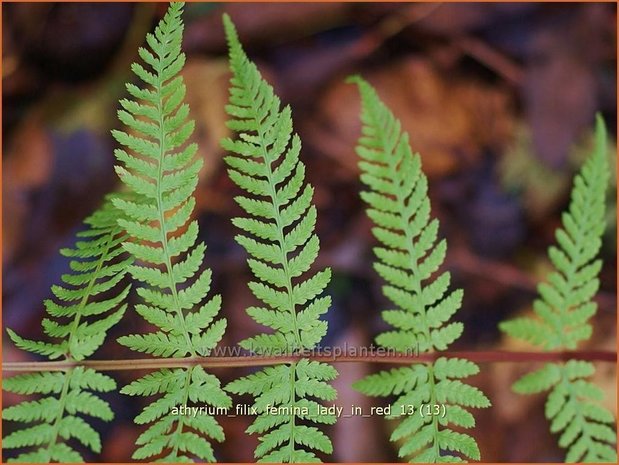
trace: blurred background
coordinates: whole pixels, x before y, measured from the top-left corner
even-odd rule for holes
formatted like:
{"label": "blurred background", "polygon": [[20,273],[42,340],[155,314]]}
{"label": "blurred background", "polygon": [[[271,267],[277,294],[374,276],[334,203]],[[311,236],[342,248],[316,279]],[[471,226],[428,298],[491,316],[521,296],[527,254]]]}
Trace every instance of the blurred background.
{"label": "blurred background", "polygon": [[[371,267],[373,240],[361,200],[354,147],[359,131],[357,91],[343,80],[350,73],[361,73],[373,84],[410,133],[412,147],[420,152],[429,181],[433,210],[450,245],[445,268],[452,272],[454,285],[465,288],[464,306],[457,316],[466,328],[454,350],[525,350],[530,348],[502,337],[496,323],[511,316],[530,314],[536,283],[550,269],[546,253],[567,202],[572,178],[591,146],[591,128],[595,112],[600,110],[608,124],[613,172],[599,304],[589,348],[615,350],[616,342],[616,79],[616,5],[605,3],[536,4],[344,3],[289,4],[197,3],[186,5],[185,49],[188,59],[184,74],[202,156],[206,159],[197,196],[202,239],[208,244],[207,259],[215,274],[214,291],[222,294],[229,325],[223,344],[232,345],[262,329],[243,313],[255,302],[245,285],[249,277],[244,251],[234,241],[230,219],[241,212],[232,199],[239,192],[226,175],[218,142],[226,134],[224,108],[228,77],[221,13],[230,13],[251,58],[255,60],[284,102],[292,105],[295,127],[305,144],[302,153],[319,211],[318,230],[322,246],[318,266],[332,266],[335,275],[328,292],[334,297],[325,345],[366,346],[385,326],[378,311],[388,306],[380,291],[380,282]],[[84,218],[99,205],[104,194],[117,187],[110,129],[120,127],[115,114],[139,46],[164,12],[167,4],[92,3],[38,4],[2,4],[3,321],[4,325],[29,338],[41,338],[42,301],[50,296],[50,288],[69,267],[57,249],[71,244]],[[471,380],[491,398],[494,408],[476,413],[478,425],[474,431],[485,461],[563,461],[543,414],[543,397],[516,396],[508,386],[534,364],[483,364],[481,373]],[[331,430],[335,451],[331,461],[393,461],[398,458],[388,437],[394,425],[379,417],[342,419]],[[108,397],[118,417],[112,425],[98,425],[104,439],[102,462],[128,462],[139,430],[131,422],[143,404],[114,393]],[[221,419],[228,439],[216,449],[220,462],[251,461],[256,439],[245,435],[250,418]],[[377,368],[360,364],[340,364],[338,404],[368,406],[374,403],[351,390],[350,383]],[[137,357],[114,342],[117,336],[149,329],[135,313],[128,312],[95,357],[108,359]],[[616,413],[616,368],[609,364],[598,364],[596,382],[606,391],[606,405]],[[30,356],[19,352],[4,338],[4,360],[24,360]],[[216,372],[226,383],[243,373],[236,368]],[[120,385],[129,382],[136,373],[115,372]],[[18,399],[5,393],[5,406]]]}

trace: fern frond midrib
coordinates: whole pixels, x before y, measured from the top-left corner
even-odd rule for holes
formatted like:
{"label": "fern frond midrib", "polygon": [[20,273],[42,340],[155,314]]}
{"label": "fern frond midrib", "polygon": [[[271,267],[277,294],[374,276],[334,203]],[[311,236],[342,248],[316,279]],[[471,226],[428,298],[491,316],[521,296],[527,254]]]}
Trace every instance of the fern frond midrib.
{"label": "fern frond midrib", "polygon": [[[294,408],[296,405],[296,363],[292,363],[290,366],[291,367],[290,382],[291,390],[290,395],[292,407],[292,411],[294,412]],[[296,424],[295,420],[295,416],[294,414],[289,417],[291,418],[290,423],[291,427],[290,440],[290,460],[291,462],[294,456],[295,446],[295,428]]]}
{"label": "fern frond midrib", "polygon": [[97,266],[88,285],[87,289],[81,300],[76,312],[73,323],[68,342],[68,358],[72,359],[70,351],[72,346],[72,342],[79,326],[82,316],[83,309],[88,303],[91,297],[91,292],[95,283],[99,278],[99,274],[107,258],[115,236],[118,232],[118,230],[114,229],[108,234],[104,251],[101,255],[98,261]]}
{"label": "fern frond midrib", "polygon": [[[197,353],[193,345],[186,325],[185,316],[180,306],[176,284],[177,280],[175,277],[168,246],[167,232],[161,185],[164,174],[164,159],[166,152],[165,146],[166,140],[166,135],[164,127],[163,94],[162,88],[163,84],[161,77],[162,68],[157,71],[157,84],[155,87],[158,98],[157,108],[158,118],[158,128],[159,156],[157,162],[158,166],[157,179],[157,207],[159,215],[159,219],[161,235],[161,242],[165,257],[165,266],[167,271],[169,283],[169,287],[172,293],[175,309],[180,321],[186,343],[188,348],[191,352],[192,356],[196,357]],[[159,59],[161,63],[161,57]]]}
{"label": "fern frond midrib", "polygon": [[53,445],[57,443],[59,432],[60,427],[60,423],[64,415],[65,410],[66,406],[66,400],[70,384],[71,376],[73,372],[73,369],[70,369],[65,372],[65,378],[62,390],[59,397],[59,401],[60,405],[58,414],[54,422],[53,429],[53,433],[48,444],[47,449],[49,450]]}
{"label": "fern frond midrib", "polygon": [[[292,317],[295,339],[298,348],[302,347],[297,318],[296,310],[296,306],[293,301],[293,291],[292,278],[289,272],[289,259],[284,246],[284,227],[281,223],[281,214],[280,210],[281,206],[277,200],[277,196],[273,179],[272,161],[269,161],[267,145],[265,144],[266,136],[262,123],[253,105],[252,108],[252,118],[256,125],[263,159],[266,170],[266,176],[269,185],[271,202],[274,208],[276,225],[278,233],[278,245],[282,259],[282,265],[286,278],[286,290],[288,299],[288,303]],[[246,87],[250,87],[250,83],[243,82],[243,75],[240,79]]]}
{"label": "fern frond midrib", "polygon": [[[189,391],[191,383],[191,379],[193,371],[196,366],[187,369],[185,382],[183,390],[183,401],[181,405],[187,405],[189,397]],[[184,424],[185,415],[179,415],[177,427],[174,435],[177,436],[181,434],[183,430]],[[176,457],[178,452],[178,448],[180,443],[179,441],[174,441],[174,446],[172,451],[172,455]]]}

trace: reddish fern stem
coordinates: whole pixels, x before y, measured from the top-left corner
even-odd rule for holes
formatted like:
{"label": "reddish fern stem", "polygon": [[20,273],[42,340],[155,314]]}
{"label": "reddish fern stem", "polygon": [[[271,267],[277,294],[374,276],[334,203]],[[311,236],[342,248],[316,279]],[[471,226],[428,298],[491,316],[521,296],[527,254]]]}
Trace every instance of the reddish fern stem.
{"label": "reddish fern stem", "polygon": [[8,372],[63,371],[78,366],[88,367],[101,371],[136,370],[152,370],[164,368],[190,367],[196,365],[211,368],[243,367],[273,365],[295,362],[303,358],[324,362],[337,363],[346,363],[353,362],[364,363],[407,364],[432,361],[439,357],[455,357],[467,359],[479,363],[522,363],[567,361],[573,359],[597,362],[608,362],[617,363],[617,353],[609,351],[526,352],[495,351],[446,351],[438,353],[426,353],[415,355],[389,355],[379,354],[369,355],[343,354],[339,355],[275,356],[258,356],[254,355],[225,357],[199,357],[148,359],[105,360],[90,360],[78,362],[68,360],[39,362],[3,362],[1,371]]}

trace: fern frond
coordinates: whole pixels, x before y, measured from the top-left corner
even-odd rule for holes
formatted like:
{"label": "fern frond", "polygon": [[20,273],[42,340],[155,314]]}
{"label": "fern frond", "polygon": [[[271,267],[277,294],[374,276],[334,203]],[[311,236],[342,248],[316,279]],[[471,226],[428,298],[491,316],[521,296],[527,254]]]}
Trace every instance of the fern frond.
{"label": "fern frond", "polygon": [[[236,140],[226,139],[222,141],[222,147],[231,153],[226,159],[230,178],[248,194],[235,198],[248,217],[234,218],[233,223],[244,232],[235,238],[249,254],[248,264],[255,278],[248,286],[264,306],[248,308],[247,312],[257,322],[273,330],[273,334],[261,334],[240,342],[241,347],[260,354],[293,352],[315,347],[327,332],[327,323],[319,317],[328,311],[331,301],[329,297],[319,297],[330,281],[331,269],[320,270],[306,278],[319,251],[319,240],[315,233],[316,209],[312,202],[313,187],[305,182],[305,166],[299,159],[301,141],[293,131],[290,107],[281,107],[281,102],[242,49],[234,26],[228,16],[224,15],[224,24],[229,45],[230,65],[233,74],[227,111],[231,118],[227,125],[239,134]],[[255,407],[260,414],[247,432],[263,434],[254,456],[264,462],[311,462],[319,460],[312,449],[328,454],[333,450],[329,438],[318,429],[299,424],[302,419],[320,423],[333,423],[335,418],[320,414],[312,397],[319,400],[333,400],[337,392],[326,382],[336,378],[337,372],[330,365],[303,360],[297,363],[270,368],[232,382],[226,388],[237,394],[249,393],[256,397]],[[268,411],[273,407],[279,408],[276,415]]]}
{"label": "fern frond", "polygon": [[45,463],[50,462],[84,462],[83,458],[71,443],[75,440],[96,453],[101,452],[101,441],[98,432],[90,426],[83,417],[97,418],[106,421],[111,421],[114,415],[108,403],[92,393],[113,391],[117,386],[112,378],[87,368],[77,367],[64,372],[48,372],[20,375],[3,380],[3,390],[20,394],[41,394],[38,400],[24,401],[3,410],[3,420],[33,424],[25,428],[15,431],[3,438],[2,445],[4,449],[29,448],[31,452],[24,452],[7,462]]}
{"label": "fern frond", "polygon": [[[444,271],[435,277],[446,255],[446,241],[438,239],[438,220],[431,218],[427,179],[422,170],[420,155],[412,153],[407,134],[401,130],[400,123],[380,99],[373,88],[361,78],[355,77],[350,80],[358,85],[362,102],[362,134],[356,150],[360,157],[361,181],[370,189],[360,194],[368,206],[367,213],[374,223],[373,233],[381,246],[374,248],[377,259],[373,266],[385,282],[383,293],[396,307],[383,313],[383,317],[394,329],[378,336],[375,341],[380,345],[394,350],[427,352],[444,350],[462,334],[463,323],[449,321],[461,306],[462,290],[448,292],[450,274]],[[478,461],[480,454],[476,442],[471,436],[453,430],[452,426],[471,427],[475,421],[466,408],[485,408],[491,404],[480,390],[459,380],[478,373],[478,367],[470,361],[440,358],[436,362],[395,369],[369,376],[355,383],[355,388],[370,396],[399,396],[391,406],[392,418],[407,416],[392,433],[391,441],[401,441],[399,457],[411,457],[414,462],[461,461],[460,455]],[[421,416],[418,411],[422,405],[445,407],[445,416],[433,415]]]}
{"label": "fern frond", "polygon": [[585,162],[579,174],[575,177],[569,209],[562,216],[562,227],[556,231],[557,244],[549,247],[549,258],[554,268],[545,282],[538,285],[539,298],[534,302],[534,310],[538,318],[520,318],[501,323],[500,328],[511,336],[525,340],[546,350],[552,350],[560,348],[574,350],[581,341],[590,339],[592,328],[589,322],[597,309],[597,304],[593,300],[599,286],[598,276],[602,265],[601,259],[597,258],[605,225],[605,199],[610,174],[606,152],[606,132],[602,119],[598,116],[596,128],[596,145],[593,154]]}
{"label": "fern frond", "polygon": [[[58,342],[33,341],[21,337],[8,328],[7,333],[20,349],[55,359],[66,356],[79,361],[91,355],[101,346],[109,329],[120,321],[126,309],[124,301],[128,294],[130,286],[122,284],[128,267],[132,262],[132,258],[127,255],[120,246],[127,236],[117,224],[118,210],[111,204],[117,196],[109,196],[101,208],[84,221],[89,228],[77,234],[78,239],[74,247],[60,250],[61,254],[72,259],[69,264],[72,272],[61,276],[62,285],[54,285],[51,290],[55,297],[44,302],[48,318],[43,319],[42,324],[45,334]],[[107,293],[115,294],[114,298],[103,298]]]}
{"label": "fern frond", "polygon": [[[196,157],[197,145],[187,143],[194,129],[194,122],[189,119],[189,108],[185,101],[185,85],[179,73],[185,62],[185,56],[181,51],[183,24],[181,18],[183,2],[173,2],[153,33],[147,35],[148,48],[138,49],[144,64],[133,63],[132,70],[144,85],[127,84],[127,90],[134,100],[122,100],[118,116],[131,132],[114,131],[113,135],[124,148],[114,151],[118,162],[116,170],[123,183],[137,196],[133,202],[118,200],[116,204],[128,217],[118,221],[131,237],[122,246],[138,260],[129,270],[133,277],[143,284],[137,291],[144,302],[134,309],[145,319],[159,329],[153,333],[129,335],[119,338],[119,342],[136,351],[162,357],[206,356],[222,338],[226,325],[225,318],[212,323],[220,309],[222,299],[218,296],[205,300],[211,285],[211,270],[199,270],[204,259],[205,245],[197,242],[198,223],[190,218],[195,205],[194,191],[198,183],[198,173],[202,165],[202,158]],[[206,437],[222,441],[223,433],[212,416],[206,416],[199,421],[170,413],[172,407],[193,402],[207,402],[224,409],[232,404],[230,398],[221,390],[219,380],[198,367],[169,372],[164,370],[144,377],[121,390],[128,395],[147,395],[153,376],[164,379],[172,375],[175,380],[156,390],[163,395],[147,407],[135,420],[138,424],[153,423],[139,438],[133,458],[142,459],[163,455],[163,461],[188,461],[192,455],[211,462],[215,460],[212,448]]]}
{"label": "fern frond", "polygon": [[[603,263],[598,256],[605,227],[606,193],[610,174],[606,152],[606,131],[602,118],[597,116],[594,151],[575,178],[569,208],[562,216],[562,226],[556,233],[557,244],[549,247],[549,258],[554,268],[545,282],[538,285],[539,296],[534,303],[535,317],[522,317],[500,323],[500,329],[509,335],[526,341],[547,351],[559,349],[575,350],[580,342],[590,339],[592,332],[590,321],[598,308],[593,299],[599,287],[598,276]],[[567,450],[566,461],[571,462],[617,462],[616,450],[610,444],[616,444],[615,421],[611,413],[596,403],[603,399],[601,391],[586,380],[594,374],[595,367],[587,362],[571,360],[563,364],[548,364],[536,371],[525,375],[512,386],[515,391],[524,394],[531,394],[550,391],[546,405],[546,417],[551,423],[551,433],[561,433],[558,444]]]}
{"label": "fern frond", "polygon": [[[126,308],[125,300],[131,286],[122,284],[127,268],[132,262],[120,245],[127,237],[117,223],[118,211],[112,204],[115,194],[107,197],[102,207],[84,221],[88,228],[77,234],[78,240],[73,248],[60,250],[62,254],[73,259],[69,263],[72,272],[61,276],[63,284],[51,287],[56,298],[44,301],[48,317],[42,320],[43,331],[56,342],[32,341],[21,337],[8,328],[9,335],[19,348],[54,359],[62,357],[80,361],[94,353],[103,343],[109,329],[121,320]],[[4,449],[21,448],[35,449],[30,452],[24,452],[9,461],[28,462],[83,462],[82,456],[67,441],[74,439],[95,452],[100,452],[101,446],[99,435],[82,417],[83,415],[109,421],[114,417],[108,403],[89,392],[107,392],[115,388],[115,383],[111,378],[81,366],[64,372],[46,372],[15,376],[3,380],[3,389],[20,394],[40,394],[38,399],[25,401],[3,410],[3,420],[33,424],[5,436],[3,444]],[[116,295],[107,298],[107,293]]]}

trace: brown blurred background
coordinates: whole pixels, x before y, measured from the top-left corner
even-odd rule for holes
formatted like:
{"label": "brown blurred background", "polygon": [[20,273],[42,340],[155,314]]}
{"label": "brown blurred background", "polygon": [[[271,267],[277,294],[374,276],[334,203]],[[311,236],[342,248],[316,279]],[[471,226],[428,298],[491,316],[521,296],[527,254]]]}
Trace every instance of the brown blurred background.
{"label": "brown blurred background", "polygon": [[[371,265],[373,240],[359,195],[360,186],[353,147],[359,132],[357,89],[344,83],[345,76],[359,72],[372,82],[409,131],[413,148],[421,153],[434,209],[449,244],[446,268],[452,272],[454,285],[465,288],[464,306],[457,316],[466,330],[453,349],[480,350],[523,350],[527,347],[501,337],[496,323],[510,316],[529,313],[537,282],[550,268],[545,254],[567,202],[572,177],[589,150],[594,113],[601,111],[610,130],[610,157],[615,163],[616,91],[616,6],[612,4],[542,4],[336,3],[244,4],[196,3],[187,5],[185,47],[188,59],[184,73],[202,155],[206,161],[197,195],[202,239],[208,244],[207,259],[215,274],[214,291],[222,294],[230,324],[223,343],[231,345],[261,329],[243,311],[255,302],[245,285],[249,277],[243,250],[234,241],[230,219],[240,213],[232,198],[239,192],[226,175],[218,142],[226,133],[224,107],[227,97],[227,72],[221,12],[230,12],[248,52],[285,102],[292,105],[295,126],[303,141],[302,159],[307,165],[319,211],[318,231],[322,246],[319,265],[333,267],[334,277],[329,292],[334,298],[325,345],[366,346],[385,326],[378,311],[387,307]],[[50,296],[50,288],[69,267],[57,249],[71,244],[83,218],[99,205],[103,195],[117,186],[110,129],[119,126],[115,113],[139,45],[165,11],[166,4],[30,4],[3,4],[2,98],[3,134],[3,323],[26,337],[41,338],[42,301]],[[486,461],[561,461],[564,457],[543,416],[543,397],[518,397],[508,389],[515,378],[535,365],[486,364],[473,380],[492,400],[493,408],[476,414],[478,425],[474,432]],[[398,459],[388,438],[392,425],[379,418],[342,419],[332,430],[335,452],[330,461],[393,461]],[[614,350],[616,337],[616,183],[614,168],[598,312],[590,348]],[[102,461],[129,461],[139,429],[131,422],[143,405],[116,393],[108,396],[118,418],[111,424],[98,426],[104,441]],[[244,434],[249,418],[222,419],[228,441],[216,448],[219,461],[251,461],[256,439]],[[99,358],[136,358],[115,342],[116,337],[149,328],[130,311],[95,356]],[[349,364],[339,366],[339,406],[371,404],[353,391],[349,385],[376,367]],[[600,363],[596,381],[605,389],[607,406],[616,411],[616,369]],[[4,338],[4,360],[21,360],[30,356],[19,352]],[[226,382],[242,374],[237,368],[217,372]],[[114,376],[123,385],[136,374],[118,371]],[[6,405],[17,400],[5,393]]]}

